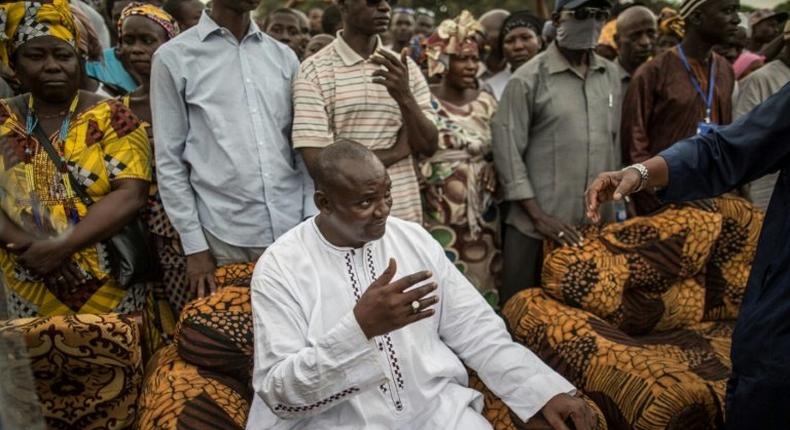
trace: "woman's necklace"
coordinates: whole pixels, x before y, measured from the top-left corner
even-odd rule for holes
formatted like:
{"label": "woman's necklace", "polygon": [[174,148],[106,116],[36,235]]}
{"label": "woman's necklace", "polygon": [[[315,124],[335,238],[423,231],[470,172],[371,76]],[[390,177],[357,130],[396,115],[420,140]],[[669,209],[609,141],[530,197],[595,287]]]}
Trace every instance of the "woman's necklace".
{"label": "woman's necklace", "polygon": [[[79,213],[74,203],[75,195],[69,176],[68,165],[63,153],[70,126],[79,102],[79,93],[77,93],[63,119],[56,139],[50,142],[60,160],[55,164],[60,176],[59,181],[55,178],[36,178],[36,173],[43,173],[45,170],[43,166],[37,166],[31,145],[27,146],[25,150],[28,161],[26,165],[26,178],[33,195],[32,207],[33,217],[38,227],[42,227],[43,223],[40,211],[42,205],[36,194],[36,183],[48,184],[49,194],[48,198],[61,202],[65,214],[69,223],[73,225],[79,222]],[[32,137],[35,129],[39,126],[39,116],[36,115],[34,107],[34,98],[31,94],[28,103],[28,110],[26,118],[26,131],[28,136]],[[42,117],[50,119],[62,116],[64,112],[56,116]],[[46,142],[38,142],[40,147]],[[46,165],[55,160],[47,160]]]}

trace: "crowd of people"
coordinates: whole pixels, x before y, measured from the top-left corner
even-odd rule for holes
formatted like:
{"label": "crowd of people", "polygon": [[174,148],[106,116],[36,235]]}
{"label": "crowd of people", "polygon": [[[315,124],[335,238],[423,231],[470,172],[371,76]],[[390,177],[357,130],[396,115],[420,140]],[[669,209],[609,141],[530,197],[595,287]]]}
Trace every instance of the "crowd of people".
{"label": "crowd of people", "polygon": [[[441,384],[420,382],[417,392],[405,390],[399,368],[390,366],[391,383],[382,385],[369,356],[388,345],[387,360],[397,363],[389,334],[442,311],[438,332],[408,347],[431,349],[449,362],[444,378],[465,372],[453,353],[492,381],[503,381],[513,362],[523,362],[515,372],[551,385],[538,394],[501,382],[505,400],[523,420],[547,406],[547,418],[572,415],[582,429],[589,412],[568,396],[553,404],[556,394],[573,392],[568,383],[511,341],[494,311],[521,289],[540,285],[545,245],[579,247],[585,240],[577,226],[591,222],[583,194],[599,173],[647,161],[683,138],[711,132],[747,114],[790,82],[790,25],[785,14],[762,10],[745,15],[737,0],[685,0],[679,9],[652,10],[636,1],[612,5],[606,0],[557,0],[552,12],[539,0],[535,10],[492,10],[477,18],[467,11],[438,23],[434,11],[396,6],[395,0],[337,0],[325,9],[282,8],[259,14],[259,0],[213,0],[207,9],[200,0],[39,0],[0,4],[0,131],[4,153],[0,160],[0,268],[8,318],[84,313],[145,313],[163,342],[169,342],[177,315],[188,301],[214,292],[216,267],[261,260],[253,287],[258,344],[254,386],[276,415],[320,425],[344,417],[360,423],[425,402],[438,402],[433,419],[444,423],[466,417],[453,400],[430,400]],[[388,286],[406,290],[428,277],[392,282],[396,264],[388,259],[396,257],[400,274],[430,270],[435,277],[460,286],[458,294],[440,293],[440,303],[422,294],[408,300],[387,296]],[[648,188],[627,203],[606,207],[601,221],[612,222],[657,211],[663,202]],[[327,397],[353,393],[376,385],[393,403],[335,409],[316,418]],[[734,190],[765,209],[778,176],[770,175]],[[349,274],[358,302],[350,322],[335,289],[316,290],[316,283],[345,283]],[[375,306],[397,299],[415,311],[405,315],[377,313]],[[314,351],[302,351],[305,329],[319,335]],[[360,328],[367,339],[377,339],[373,349],[361,354]],[[358,365],[358,373],[332,375],[332,369]],[[427,375],[434,371],[411,362],[408,371]],[[147,253],[159,270],[139,267]],[[303,318],[321,307],[317,321]],[[496,361],[482,346],[501,352]],[[379,249],[368,246],[383,236]],[[314,409],[291,405],[322,404]]]}

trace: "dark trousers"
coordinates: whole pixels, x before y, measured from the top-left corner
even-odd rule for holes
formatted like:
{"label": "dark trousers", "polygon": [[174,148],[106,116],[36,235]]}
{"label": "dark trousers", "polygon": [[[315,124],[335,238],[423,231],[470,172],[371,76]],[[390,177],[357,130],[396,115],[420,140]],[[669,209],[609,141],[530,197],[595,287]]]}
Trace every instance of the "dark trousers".
{"label": "dark trousers", "polygon": [[502,306],[513,296],[523,289],[540,286],[543,257],[543,241],[526,236],[510,225],[505,225],[503,255],[503,284],[500,293],[500,305]]}

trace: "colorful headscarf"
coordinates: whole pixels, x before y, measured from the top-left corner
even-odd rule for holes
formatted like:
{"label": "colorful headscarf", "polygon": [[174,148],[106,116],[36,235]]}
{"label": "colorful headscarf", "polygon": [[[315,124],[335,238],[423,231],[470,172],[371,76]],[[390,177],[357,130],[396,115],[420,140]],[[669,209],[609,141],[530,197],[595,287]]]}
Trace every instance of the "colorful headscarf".
{"label": "colorful headscarf", "polygon": [[80,55],[89,61],[97,62],[103,59],[102,48],[98,36],[89,17],[82,10],[77,4],[71,4],[70,9],[74,17],[80,36],[77,47]]}
{"label": "colorful headscarf", "polygon": [[678,12],[671,8],[666,7],[661,10],[659,18],[659,30],[661,34],[668,35],[673,35],[681,39],[683,39],[685,33],[683,20],[678,13]]}
{"label": "colorful headscarf", "polygon": [[168,13],[162,9],[153,5],[136,2],[132,2],[123,9],[117,24],[117,34],[122,35],[122,26],[125,20],[131,16],[141,16],[152,20],[164,29],[167,35],[168,39],[172,39],[178,35],[180,31],[177,21]]}
{"label": "colorful headscarf", "polygon": [[444,20],[426,42],[426,49],[425,53],[428,60],[428,70],[429,76],[434,76],[445,72],[449,66],[449,56],[475,53],[479,51],[477,40],[485,31],[482,26],[469,11],[464,10],[458,17],[452,20]]}
{"label": "colorful headscarf", "polygon": [[63,40],[76,50],[79,42],[79,32],[67,0],[43,0],[39,1],[22,1],[0,4],[0,61],[7,65],[11,57],[16,50],[29,41],[38,37],[51,36]]}

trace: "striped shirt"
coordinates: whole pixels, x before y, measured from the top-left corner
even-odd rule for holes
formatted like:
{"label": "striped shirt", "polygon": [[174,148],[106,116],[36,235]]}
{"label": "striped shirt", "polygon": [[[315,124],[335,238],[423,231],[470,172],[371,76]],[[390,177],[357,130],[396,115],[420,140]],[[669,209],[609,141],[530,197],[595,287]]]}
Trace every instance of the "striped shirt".
{"label": "striped shirt", "polygon": [[[294,105],[295,109],[292,140],[295,148],[315,148],[326,147],[339,138],[358,142],[373,150],[387,149],[395,145],[399,131],[403,124],[401,112],[396,102],[389,94],[384,86],[372,82],[372,73],[380,67],[358,55],[344,40],[341,32],[332,43],[302,63],[294,85]],[[420,223],[422,219],[422,209],[420,193],[414,161],[411,156],[390,166],[388,170],[392,184],[393,206],[391,216]],[[432,121],[434,114],[431,105],[429,88],[419,68],[412,60],[408,59],[411,91],[423,112]],[[379,39],[377,48],[382,46]]]}

